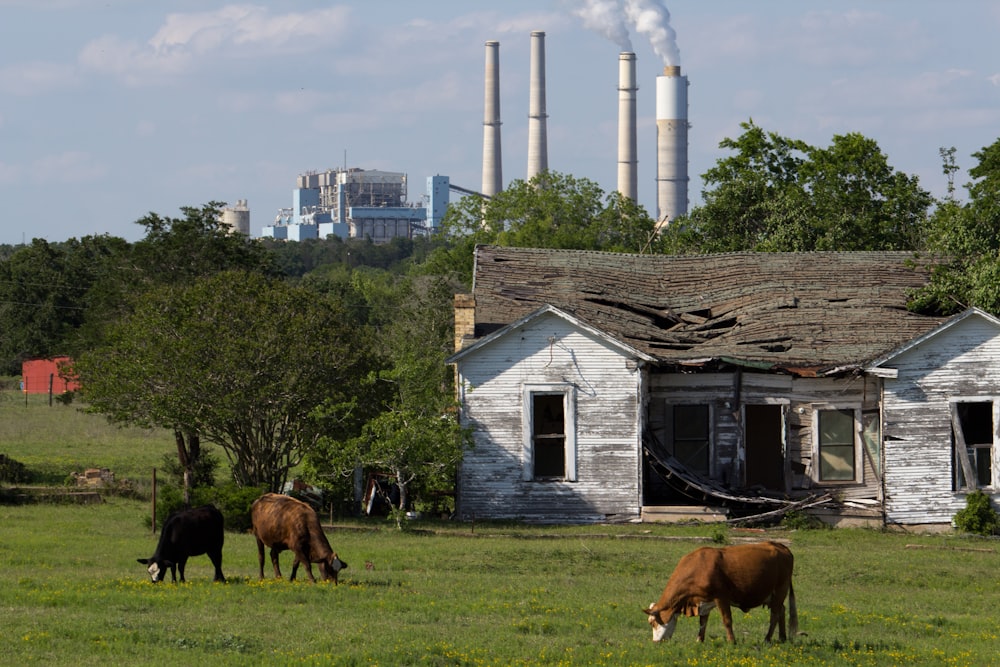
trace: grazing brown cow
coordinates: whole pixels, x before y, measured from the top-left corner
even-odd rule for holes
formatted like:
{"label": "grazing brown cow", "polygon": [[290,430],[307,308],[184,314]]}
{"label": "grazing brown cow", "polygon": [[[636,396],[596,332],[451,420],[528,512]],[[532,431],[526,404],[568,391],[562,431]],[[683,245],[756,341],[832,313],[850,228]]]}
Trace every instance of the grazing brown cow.
{"label": "grazing brown cow", "polygon": [[300,563],[304,563],[310,581],[315,582],[311,563],[319,563],[323,579],[332,579],[338,584],[339,570],[347,568],[347,564],[339,559],[337,553],[332,551],[315,511],[306,503],[285,495],[268,493],[255,500],[251,509],[252,527],[257,543],[259,556],[260,578],[264,578],[264,556],[265,546],[271,547],[271,558],[276,579],[282,577],[279,567],[279,553],[284,550],[292,550],[295,555],[289,580],[294,581]]}
{"label": "grazing brown cow", "polygon": [[745,613],[758,606],[768,606],[770,610],[770,625],[765,640],[770,641],[777,625],[780,640],[786,640],[784,600],[789,597],[789,628],[793,638],[798,632],[796,603],[792,583],[793,555],[786,546],[774,541],[718,548],[704,547],[685,555],[679,562],[667,583],[659,601],[643,611],[647,616],[653,631],[653,640],[658,642],[671,637],[674,631],[678,615],[700,616],[698,640],[703,642],[710,610],[718,606],[729,642],[735,642],[732,626],[731,604]]}

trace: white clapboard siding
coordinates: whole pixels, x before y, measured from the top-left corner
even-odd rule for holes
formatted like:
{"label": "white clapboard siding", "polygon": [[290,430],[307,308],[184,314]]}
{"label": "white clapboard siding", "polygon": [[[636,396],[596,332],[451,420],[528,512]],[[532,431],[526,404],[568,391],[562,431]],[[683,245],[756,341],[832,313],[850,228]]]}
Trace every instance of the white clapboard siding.
{"label": "white clapboard siding", "polygon": [[898,369],[897,378],[885,378],[883,398],[885,451],[886,518],[889,523],[916,524],[948,523],[965,504],[965,493],[954,490],[954,468],[950,402],[956,399],[989,401],[1000,399],[1000,340],[996,326],[985,318],[970,317],[894,357],[885,365]]}
{"label": "white clapboard siding", "polygon": [[[611,517],[637,517],[639,513],[640,430],[639,393],[641,371],[623,350],[555,315],[543,315],[476,350],[457,363],[463,403],[463,422],[474,428],[475,446],[465,456],[459,472],[460,515],[464,518],[513,518],[544,521],[601,520]],[[576,423],[577,481],[537,481],[524,479],[524,462],[522,389],[526,385],[566,385],[574,387]]]}

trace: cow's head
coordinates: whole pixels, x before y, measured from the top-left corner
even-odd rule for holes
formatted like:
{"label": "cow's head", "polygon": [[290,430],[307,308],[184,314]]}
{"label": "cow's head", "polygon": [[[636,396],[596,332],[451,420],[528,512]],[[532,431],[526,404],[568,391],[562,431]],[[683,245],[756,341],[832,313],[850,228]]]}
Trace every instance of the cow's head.
{"label": "cow's head", "polygon": [[172,567],[172,562],[163,560],[158,561],[151,558],[138,558],[137,561],[141,564],[148,565],[147,570],[153,583],[163,581],[167,571]]}
{"label": "cow's head", "polygon": [[332,579],[337,585],[338,583],[339,571],[348,567],[347,563],[341,560],[335,551],[322,563],[323,574],[325,579]]}
{"label": "cow's head", "polygon": [[674,632],[677,620],[677,615],[671,610],[663,610],[655,608],[655,604],[651,604],[648,608],[643,609],[643,613],[647,614],[649,623],[652,629],[652,638],[654,642],[658,642],[670,639]]}

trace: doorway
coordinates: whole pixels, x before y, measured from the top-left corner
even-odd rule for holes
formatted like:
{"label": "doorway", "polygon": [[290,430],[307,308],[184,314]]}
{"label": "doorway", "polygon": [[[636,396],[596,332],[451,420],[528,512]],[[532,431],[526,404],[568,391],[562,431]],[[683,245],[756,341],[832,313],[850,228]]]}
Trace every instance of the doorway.
{"label": "doorway", "polygon": [[770,490],[782,491],[786,489],[784,470],[784,430],[782,405],[774,404],[746,404],[744,408],[744,425],[746,464],[746,487],[761,486]]}

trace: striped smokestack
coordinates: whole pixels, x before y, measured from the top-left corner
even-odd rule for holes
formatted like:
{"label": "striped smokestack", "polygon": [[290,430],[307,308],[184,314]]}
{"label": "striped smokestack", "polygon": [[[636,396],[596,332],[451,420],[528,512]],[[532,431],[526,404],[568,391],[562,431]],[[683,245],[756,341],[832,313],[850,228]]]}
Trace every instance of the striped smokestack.
{"label": "striped smokestack", "polygon": [[528,158],[527,177],[529,181],[541,172],[548,170],[545,99],[545,60],[544,43],[545,33],[541,31],[533,31],[531,35],[528,140]]}
{"label": "striped smokestack", "polygon": [[636,70],[635,53],[623,52],[619,56],[619,87],[618,156],[618,190],[622,196],[630,198],[633,202],[637,201],[637,146],[636,123]]}
{"label": "striped smokestack", "polygon": [[501,135],[499,80],[499,41],[486,41],[485,46],[485,94],[484,117],[483,152],[482,194],[492,198],[502,190]]}
{"label": "striped smokestack", "polygon": [[663,75],[656,79],[657,168],[657,226],[666,225],[680,215],[687,213],[688,164],[687,77],[681,75],[679,66],[668,65],[664,68]]}

